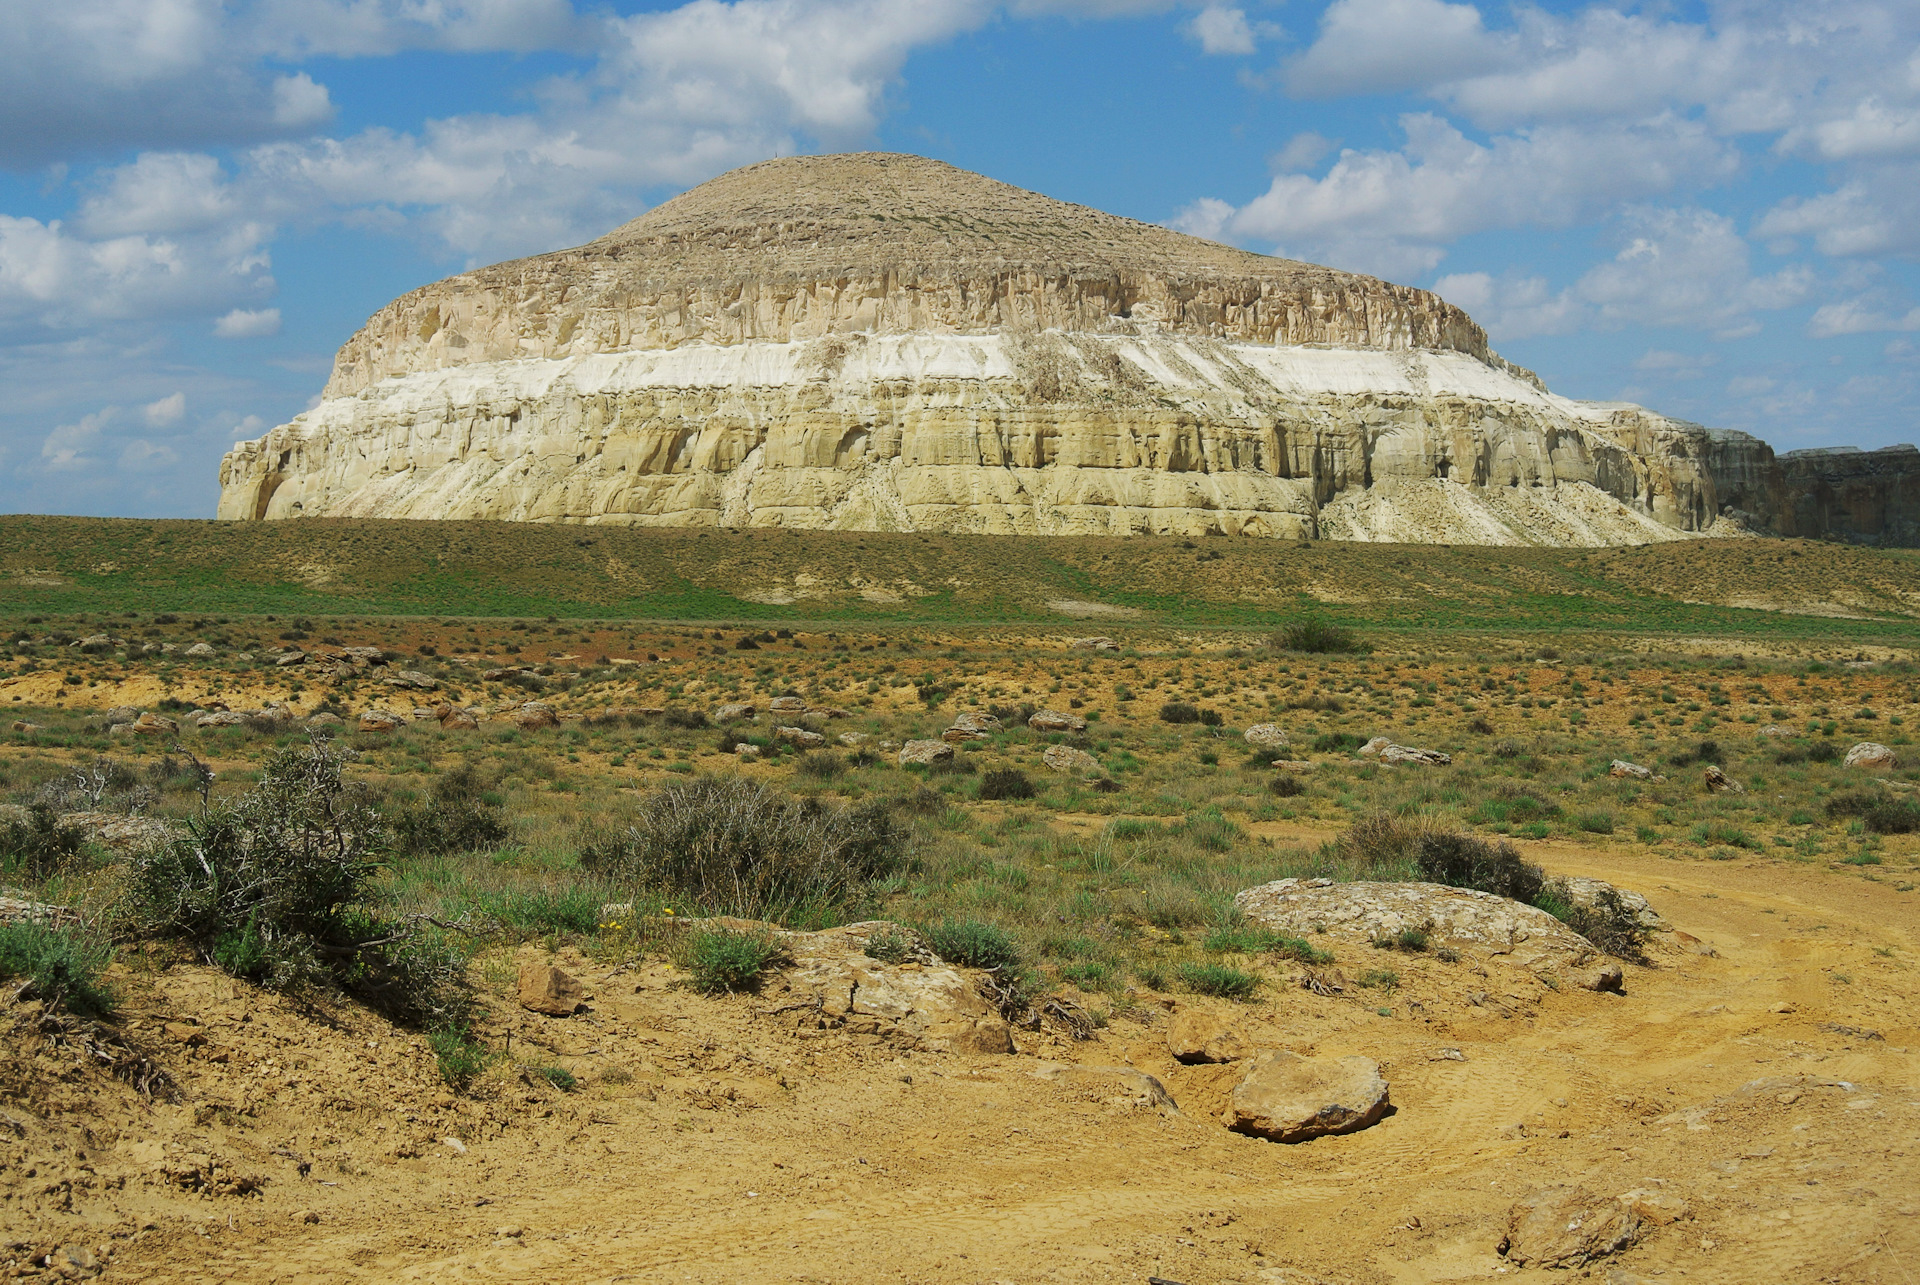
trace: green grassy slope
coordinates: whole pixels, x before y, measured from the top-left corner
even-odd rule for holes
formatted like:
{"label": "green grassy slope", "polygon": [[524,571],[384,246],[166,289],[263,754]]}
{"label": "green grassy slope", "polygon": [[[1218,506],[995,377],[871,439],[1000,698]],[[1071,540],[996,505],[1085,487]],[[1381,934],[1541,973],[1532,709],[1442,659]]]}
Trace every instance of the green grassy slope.
{"label": "green grassy slope", "polygon": [[1695,541],[1630,549],[1553,550],[1156,538],[1049,538],[781,531],[714,532],[496,523],[323,520],[257,524],[0,516],[0,616],[100,611],[670,618],[719,621],[844,621],[975,624],[1085,621],[1088,631],[1139,623],[1259,627],[1311,613],[1332,621],[1386,629],[1600,630],[1898,639],[1920,637],[1920,556],[1797,541]]}

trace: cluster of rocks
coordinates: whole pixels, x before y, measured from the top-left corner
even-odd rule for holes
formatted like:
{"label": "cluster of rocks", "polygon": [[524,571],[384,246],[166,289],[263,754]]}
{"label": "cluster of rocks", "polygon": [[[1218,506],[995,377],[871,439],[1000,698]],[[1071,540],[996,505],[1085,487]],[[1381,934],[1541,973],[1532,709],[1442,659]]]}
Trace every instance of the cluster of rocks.
{"label": "cluster of rocks", "polygon": [[1496,1249],[1510,1261],[1522,1267],[1573,1269],[1584,1267],[1601,1258],[1630,1248],[1649,1226],[1664,1226],[1692,1215],[1689,1202],[1660,1182],[1613,1196],[1598,1195],[1579,1185],[1558,1185],[1535,1190],[1511,1206],[1506,1231]]}

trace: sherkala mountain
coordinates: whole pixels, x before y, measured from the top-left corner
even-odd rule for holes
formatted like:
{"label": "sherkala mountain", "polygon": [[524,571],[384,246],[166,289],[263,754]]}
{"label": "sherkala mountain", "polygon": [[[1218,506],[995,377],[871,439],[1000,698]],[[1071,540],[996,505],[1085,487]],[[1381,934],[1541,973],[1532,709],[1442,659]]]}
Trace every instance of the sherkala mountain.
{"label": "sherkala mountain", "polygon": [[859,154],[772,160],[715,178],[588,245],[463,273],[395,299],[341,347],[321,404],[223,459],[219,518],[349,516],[1053,534],[1205,534],[1498,544],[1599,545],[1755,531],[1908,545],[1920,538],[1920,451],[1798,452],[1779,458],[1760,440],[1667,418],[1634,405],[1573,402],[1496,355],[1472,319],[1429,292],[1318,266],[1254,254],[1062,202],[916,156]]}

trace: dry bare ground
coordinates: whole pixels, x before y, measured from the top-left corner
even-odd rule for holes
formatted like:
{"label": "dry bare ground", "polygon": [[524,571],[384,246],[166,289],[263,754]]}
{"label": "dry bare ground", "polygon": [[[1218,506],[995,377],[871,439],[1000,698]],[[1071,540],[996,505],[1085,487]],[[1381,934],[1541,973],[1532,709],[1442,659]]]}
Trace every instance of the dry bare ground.
{"label": "dry bare ground", "polygon": [[[1328,996],[1272,990],[1251,1006],[1147,993],[1090,1042],[1022,1031],[1016,1056],[901,1054],[869,1037],[797,1029],[778,992],[704,999],[658,962],[618,969],[567,958],[593,991],[589,1010],[570,1018],[537,1017],[498,997],[492,1034],[579,1077],[571,1094],[536,1076],[486,1081],[472,1100],[446,1092],[423,1045],[353,1009],[301,1008],[199,966],[138,961],[123,977],[125,1029],[154,1048],[181,1088],[178,1103],[146,1102],[66,1049],[8,1037],[0,1157],[0,1223],[16,1246],[104,1250],[109,1280],[936,1281],[1426,1282],[1488,1280],[1517,1271],[1496,1253],[1511,1204],[1537,1186],[1574,1182],[1601,1196],[1654,1187],[1684,1200],[1688,1213],[1588,1271],[1601,1280],[1908,1282],[1920,1268],[1920,1170],[1912,1156],[1920,1108],[1913,1072],[1912,913],[1889,886],[1810,867],[1706,866],[1566,844],[1533,849],[1556,872],[1601,875],[1644,892],[1684,936],[1629,973],[1625,996],[1546,988],[1494,963],[1401,962],[1402,989]],[[1287,1147],[1226,1132],[1217,1119],[1237,1067],[1180,1067],[1166,1054],[1165,1021],[1174,1002],[1229,1009],[1262,1044],[1380,1061],[1398,1110],[1367,1131]],[[1057,1064],[1144,1070],[1162,1081],[1178,1108],[1159,1107],[1130,1073],[1058,1073]]]}

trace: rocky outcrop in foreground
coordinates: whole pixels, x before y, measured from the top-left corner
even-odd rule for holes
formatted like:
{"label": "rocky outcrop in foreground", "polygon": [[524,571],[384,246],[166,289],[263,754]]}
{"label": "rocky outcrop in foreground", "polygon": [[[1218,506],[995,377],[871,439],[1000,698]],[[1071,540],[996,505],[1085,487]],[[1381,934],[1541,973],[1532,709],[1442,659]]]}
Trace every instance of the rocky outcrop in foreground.
{"label": "rocky outcrop in foreground", "polygon": [[1176,533],[1505,544],[1600,545],[1747,529],[1904,543],[1920,520],[1920,454],[1777,461],[1764,443],[1623,405],[1572,402],[1497,356],[1468,316],[1428,292],[1313,265],[1261,256],[1060,202],[918,157],[869,154],[775,160],[720,176],[587,246],[464,273],[394,300],[341,348],[321,404],[225,457],[219,517],[349,516],[1048,534]]}

